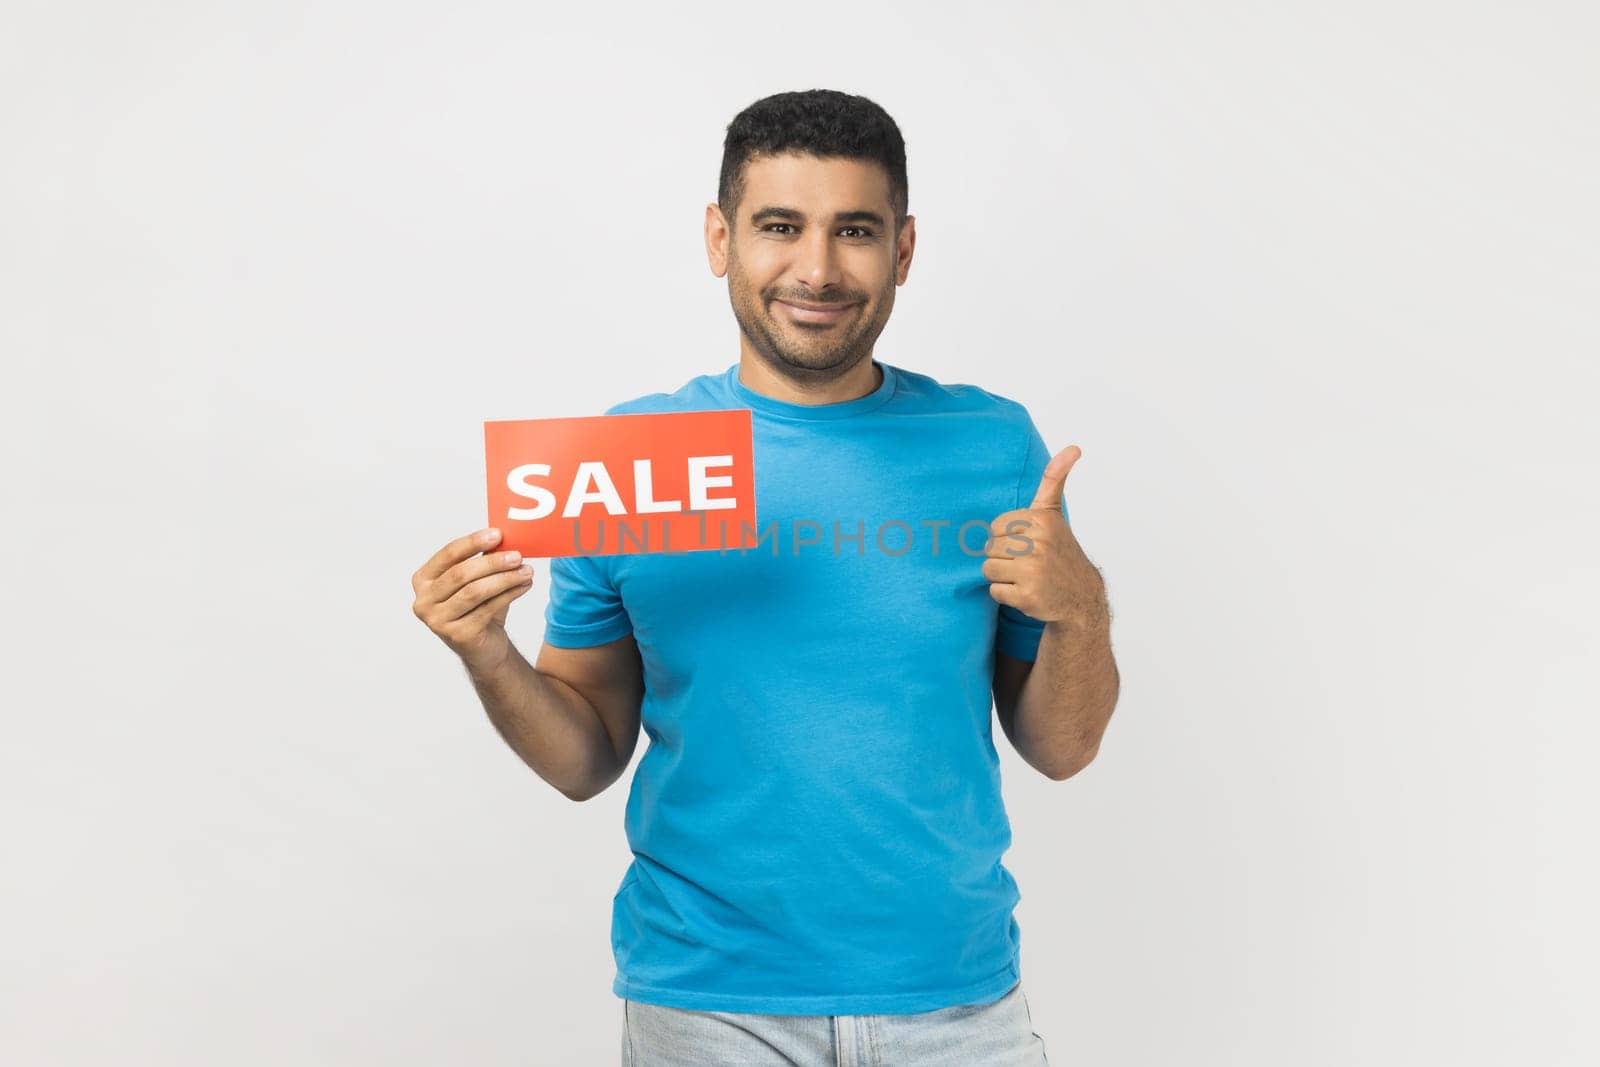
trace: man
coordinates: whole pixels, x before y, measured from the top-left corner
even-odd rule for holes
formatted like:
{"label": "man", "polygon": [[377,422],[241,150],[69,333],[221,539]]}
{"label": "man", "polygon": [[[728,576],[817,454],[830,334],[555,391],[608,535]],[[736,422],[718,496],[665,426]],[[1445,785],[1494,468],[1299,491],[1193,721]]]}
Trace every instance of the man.
{"label": "man", "polygon": [[1119,691],[1103,581],[1070,532],[1062,487],[1079,450],[1050,455],[1024,406],[971,385],[948,385],[872,357],[914,253],[902,137],[891,117],[866,98],[822,90],[769,96],[740,113],[727,130],[717,202],[706,206],[705,241],[713,274],[725,277],[741,338],[738,364],[608,408],[606,414],[751,408],[760,541],[754,549],[552,558],[544,645],[530,667],[503,630],[509,603],[531,588],[531,569],[513,553],[491,553],[499,532],[486,530],[447,544],[414,575],[417,614],[459,654],[496,729],[535,771],[574,801],[598,795],[627,769],[642,725],[650,738],[627,797],[625,829],[634,858],[614,898],[612,940],[623,1007],[625,1064],[1014,1064],[1046,1062],[1020,987],[1018,888],[1000,860],[1011,839],[991,730],[991,698],[1006,737],[1031,767],[1061,781],[1093,760]]}

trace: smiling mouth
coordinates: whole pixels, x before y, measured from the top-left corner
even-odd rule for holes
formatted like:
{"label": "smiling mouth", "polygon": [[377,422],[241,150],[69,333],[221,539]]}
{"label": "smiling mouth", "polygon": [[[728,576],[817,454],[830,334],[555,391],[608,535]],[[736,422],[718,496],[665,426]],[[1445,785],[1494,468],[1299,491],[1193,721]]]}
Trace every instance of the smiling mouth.
{"label": "smiling mouth", "polygon": [[776,301],[787,309],[791,317],[800,322],[821,323],[830,323],[838,321],[858,305],[854,304],[831,304],[809,305],[780,300]]}

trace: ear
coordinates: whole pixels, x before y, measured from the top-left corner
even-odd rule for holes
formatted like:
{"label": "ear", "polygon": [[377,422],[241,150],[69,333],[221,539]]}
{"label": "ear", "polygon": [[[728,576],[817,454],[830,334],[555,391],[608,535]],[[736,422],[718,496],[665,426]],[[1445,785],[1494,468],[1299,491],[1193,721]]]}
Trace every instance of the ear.
{"label": "ear", "polygon": [[899,234],[896,250],[896,285],[902,285],[906,282],[910,267],[915,243],[915,217],[908,214]]}
{"label": "ear", "polygon": [[730,230],[718,205],[713,201],[707,205],[704,226],[704,234],[709,266],[714,276],[721,278],[727,274],[727,261],[728,243],[731,238]]}

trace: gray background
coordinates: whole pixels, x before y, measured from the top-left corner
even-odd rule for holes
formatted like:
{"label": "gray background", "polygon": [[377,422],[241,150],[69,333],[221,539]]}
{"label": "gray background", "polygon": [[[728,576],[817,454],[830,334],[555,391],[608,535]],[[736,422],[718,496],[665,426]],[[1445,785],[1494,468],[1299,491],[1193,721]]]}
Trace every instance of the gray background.
{"label": "gray background", "polygon": [[[767,92],[825,86],[871,95],[903,126],[920,244],[877,358],[1026,402],[1051,447],[1084,448],[1067,490],[1078,536],[1107,574],[1124,691],[1098,761],[1064,784],[1039,777],[1001,739],[1030,1005],[1057,1064],[1573,1064],[1597,1062],[1595,567],[1599,117],[1593,5],[1442,2],[974,5],[621,7],[562,13],[509,4],[6,3],[0,33],[0,335],[8,496],[0,1059],[17,1064],[596,1064],[616,1062],[622,1003],[610,993],[609,900],[629,860],[620,822],[629,776],[593,802],[575,806],[529,772],[492,731],[454,656],[412,616],[409,576],[442,542],[483,525],[482,420],[583,414],[729,366],[738,355],[725,286],[706,269],[700,229],[728,120]],[[547,574],[509,621],[523,650],[538,649]]]}

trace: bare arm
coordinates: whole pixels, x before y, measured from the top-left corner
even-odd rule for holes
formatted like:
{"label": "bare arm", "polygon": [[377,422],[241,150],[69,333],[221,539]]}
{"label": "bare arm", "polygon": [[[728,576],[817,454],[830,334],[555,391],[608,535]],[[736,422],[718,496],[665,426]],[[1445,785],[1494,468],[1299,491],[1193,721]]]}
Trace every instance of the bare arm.
{"label": "bare arm", "polygon": [[1076,623],[1048,622],[1040,639],[1036,661],[1029,663],[996,651],[994,681],[995,709],[1005,735],[1026,762],[1053,780],[1063,780],[1079,772],[1095,758],[1118,697],[1120,678],[1110,645],[1108,616]]}
{"label": "bare arm", "polygon": [[641,659],[632,634],[595,647],[566,649],[544,644],[537,667],[528,664],[503,629],[510,604],[531,587],[532,566],[515,551],[490,552],[501,532],[490,528],[448,542],[412,575],[414,613],[459,656],[492,722],[506,742],[535,772],[572,800],[586,800],[607,788],[624,771],[636,746],[644,688]]}
{"label": "bare arm", "polygon": [[493,725],[513,751],[543,779],[574,801],[588,800],[610,786],[625,771],[637,744],[643,695],[642,666],[634,638],[630,634],[610,643],[586,648],[561,648],[544,643],[534,666],[508,640],[503,654],[489,663],[463,659],[468,675]]}
{"label": "bare arm", "polygon": [[1049,460],[1030,508],[1008,511],[993,522],[984,573],[991,581],[990,595],[999,602],[1045,623],[1032,664],[996,651],[993,688],[997,713],[1007,738],[1030,765],[1055,781],[1073,776],[1094,759],[1117,700],[1121,681],[1110,643],[1110,613],[1103,576],[1084,553],[1064,514],[1063,486],[1082,449],[1070,445]]}

